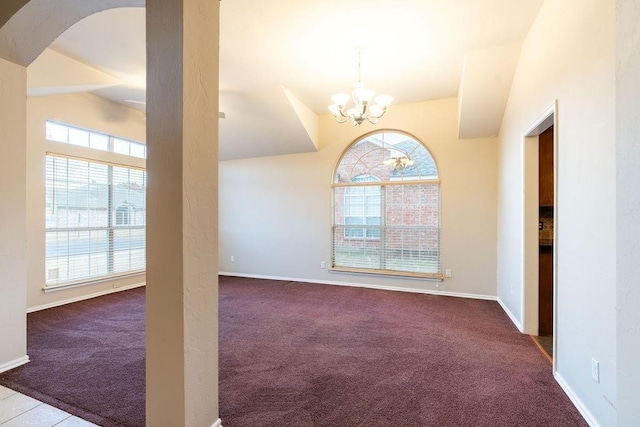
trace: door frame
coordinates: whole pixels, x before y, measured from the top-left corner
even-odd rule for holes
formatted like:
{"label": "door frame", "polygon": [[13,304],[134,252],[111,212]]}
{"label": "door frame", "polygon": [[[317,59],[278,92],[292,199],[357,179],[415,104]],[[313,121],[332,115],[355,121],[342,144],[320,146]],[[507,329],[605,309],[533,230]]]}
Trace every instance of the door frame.
{"label": "door frame", "polygon": [[553,125],[554,129],[554,142],[553,146],[554,154],[554,219],[553,274],[553,372],[555,373],[557,365],[557,295],[558,235],[559,212],[558,205],[558,104],[556,99],[547,109],[522,132],[522,234],[522,296],[521,305],[523,332],[532,335],[538,335],[539,321],[539,285],[538,281],[539,253],[539,235],[538,231],[539,211],[539,197],[538,192],[539,178],[538,163],[539,135]]}

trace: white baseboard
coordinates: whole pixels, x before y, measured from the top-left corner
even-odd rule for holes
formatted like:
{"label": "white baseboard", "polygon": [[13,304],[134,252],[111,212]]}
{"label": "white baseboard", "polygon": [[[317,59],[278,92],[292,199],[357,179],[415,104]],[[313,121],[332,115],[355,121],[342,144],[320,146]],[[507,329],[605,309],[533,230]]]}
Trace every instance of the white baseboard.
{"label": "white baseboard", "polygon": [[20,366],[25,364],[29,362],[29,357],[30,356],[26,355],[24,356],[2,364],[0,364],[0,373],[2,373]]}
{"label": "white baseboard", "polygon": [[497,301],[508,316],[518,329],[521,333],[524,333],[524,329],[522,324],[509,309],[503,301],[502,301],[498,296]]}
{"label": "white baseboard", "polygon": [[584,404],[577,396],[572,389],[562,377],[558,372],[554,372],[554,377],[565,393],[570,399],[574,405],[578,410],[588,424],[592,427],[600,427],[600,424],[593,415]]}
{"label": "white baseboard", "polygon": [[38,306],[27,308],[27,313],[30,313],[67,304],[97,297],[118,292],[132,289],[144,286],[146,285],[146,282],[141,282],[115,288],[109,289],[102,291],[89,294],[67,299],[46,304]]}
{"label": "white baseboard", "polygon": [[221,419],[219,419],[210,427],[222,427],[222,424]]}
{"label": "white baseboard", "polygon": [[239,273],[227,272],[218,272],[219,275],[235,277],[241,277],[274,280],[279,280],[309,283],[324,284],[337,286],[356,287],[373,289],[405,292],[427,294],[465,298],[487,300],[495,301],[497,297],[488,295],[460,293],[455,292],[432,290],[380,285],[345,282],[330,281],[313,279],[308,279],[285,277]]}

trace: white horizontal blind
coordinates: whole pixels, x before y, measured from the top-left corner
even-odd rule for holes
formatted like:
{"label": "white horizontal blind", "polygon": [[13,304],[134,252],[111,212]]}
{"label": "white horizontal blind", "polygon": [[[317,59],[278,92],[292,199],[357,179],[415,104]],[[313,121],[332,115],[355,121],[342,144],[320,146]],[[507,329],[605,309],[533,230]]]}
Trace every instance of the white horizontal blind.
{"label": "white horizontal blind", "polygon": [[[439,275],[440,271],[439,190],[439,184],[413,184],[411,185],[389,185],[362,187],[357,189],[376,189],[380,195],[381,201],[368,206],[378,206],[379,224],[352,224],[347,215],[341,215],[339,209],[334,209],[333,252],[334,256],[333,263],[334,267],[415,273],[427,275]],[[346,206],[356,187],[334,187],[334,206]]]}
{"label": "white horizontal blind", "polygon": [[108,276],[144,270],[145,266],[146,177],[146,172],[142,170],[72,158],[47,155],[46,161],[46,286],[93,280]]}

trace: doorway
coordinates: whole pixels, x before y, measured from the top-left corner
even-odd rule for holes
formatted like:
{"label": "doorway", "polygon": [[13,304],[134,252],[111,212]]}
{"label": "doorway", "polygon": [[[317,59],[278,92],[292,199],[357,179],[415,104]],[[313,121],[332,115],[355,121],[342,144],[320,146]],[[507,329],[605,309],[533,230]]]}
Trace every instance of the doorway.
{"label": "doorway", "polygon": [[531,336],[536,344],[553,365],[554,372],[557,360],[552,356],[557,346],[557,335],[555,329],[557,288],[556,288],[558,236],[557,182],[558,148],[556,115],[557,105],[555,101],[546,111],[523,132],[523,214],[522,218],[523,232],[523,290],[522,299],[523,321],[523,331]]}
{"label": "doorway", "polygon": [[542,350],[552,359],[553,355],[553,272],[554,220],[554,127],[553,125],[538,136],[538,204],[539,208],[538,225],[539,236],[538,279],[538,331],[537,340]]}

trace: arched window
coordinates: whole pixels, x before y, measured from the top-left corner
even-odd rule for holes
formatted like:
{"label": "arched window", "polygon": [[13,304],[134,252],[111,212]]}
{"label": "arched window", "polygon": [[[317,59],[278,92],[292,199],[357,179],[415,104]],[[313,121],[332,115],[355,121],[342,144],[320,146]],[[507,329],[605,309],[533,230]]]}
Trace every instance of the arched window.
{"label": "arched window", "polygon": [[352,144],[343,155],[336,166],[333,187],[333,246],[332,268],[338,270],[441,278],[440,261],[440,183],[434,159],[425,146],[414,138],[404,133],[386,131],[370,134]]}

